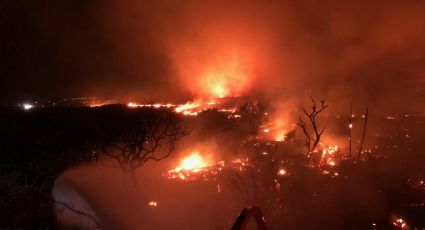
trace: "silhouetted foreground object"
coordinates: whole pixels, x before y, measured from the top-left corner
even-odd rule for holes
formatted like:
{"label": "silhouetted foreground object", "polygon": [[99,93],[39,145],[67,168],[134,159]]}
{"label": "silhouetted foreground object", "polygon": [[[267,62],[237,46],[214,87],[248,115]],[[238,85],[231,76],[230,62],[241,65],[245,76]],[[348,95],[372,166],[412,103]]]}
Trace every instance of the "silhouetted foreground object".
{"label": "silhouetted foreground object", "polygon": [[129,109],[124,105],[110,105],[94,108],[87,107],[73,108],[43,108],[27,111],[11,108],[0,108],[0,182],[0,229],[12,226],[27,229],[53,229],[57,227],[52,203],[58,204],[51,196],[52,187],[56,178],[66,170],[84,164],[94,163],[101,159],[111,158],[127,172],[134,173],[136,168],[151,160],[158,161],[169,156],[174,148],[175,143],[187,133],[181,129],[179,115],[169,110],[144,108]]}
{"label": "silhouetted foreground object", "polygon": [[312,98],[311,97],[312,104],[311,108],[311,112],[308,112],[306,109],[302,108],[303,113],[307,117],[311,127],[312,131],[309,131],[307,124],[302,118],[301,115],[299,117],[298,126],[302,129],[305,136],[305,145],[308,151],[308,157],[311,158],[318,144],[320,143],[320,139],[326,128],[322,128],[319,132],[319,130],[316,118],[320,113],[328,107],[325,100],[320,100],[320,107],[318,107],[316,101]]}
{"label": "silhouetted foreground object", "polygon": [[253,206],[253,207],[244,208],[241,212],[237,219],[232,227],[232,230],[244,230],[247,226],[251,218],[254,217],[257,225],[257,229],[260,230],[265,230],[267,229],[263,215],[261,209],[257,207]]}

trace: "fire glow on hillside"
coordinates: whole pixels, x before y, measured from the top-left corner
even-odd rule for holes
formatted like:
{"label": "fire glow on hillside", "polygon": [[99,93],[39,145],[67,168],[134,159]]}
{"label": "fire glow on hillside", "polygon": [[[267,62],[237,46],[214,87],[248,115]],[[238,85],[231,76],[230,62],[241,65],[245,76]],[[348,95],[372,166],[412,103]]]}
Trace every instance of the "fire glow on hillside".
{"label": "fire glow on hillside", "polygon": [[210,161],[203,157],[200,152],[193,152],[188,155],[182,159],[177,167],[168,171],[166,175],[168,179],[179,179],[185,181],[189,181],[198,180],[207,181],[212,180],[221,172],[228,169],[240,171],[244,171],[248,167],[252,166],[247,159],[236,159],[230,162],[221,161],[215,162]]}

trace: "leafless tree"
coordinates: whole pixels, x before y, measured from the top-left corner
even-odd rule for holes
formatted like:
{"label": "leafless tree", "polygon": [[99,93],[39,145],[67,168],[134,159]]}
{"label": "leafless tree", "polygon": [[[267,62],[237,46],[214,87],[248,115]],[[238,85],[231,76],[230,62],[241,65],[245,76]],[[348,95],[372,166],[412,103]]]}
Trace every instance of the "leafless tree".
{"label": "leafless tree", "polygon": [[[312,104],[311,108],[311,112],[308,112],[306,109],[302,108],[303,114],[308,118],[309,124],[308,126],[300,114],[299,118],[298,125],[302,130],[305,136],[305,145],[308,150],[308,157],[310,158],[312,155],[315,149],[320,142],[320,139],[325,130],[325,128],[320,129],[320,132],[319,130],[316,118],[320,113],[328,107],[329,106],[325,104],[326,100],[320,100],[320,104],[318,107],[316,101],[312,98],[311,97]],[[311,126],[312,131],[307,127]]]}
{"label": "leafless tree", "polygon": [[[189,133],[184,131],[180,125],[179,117],[174,113],[167,111],[159,111],[159,113],[153,113],[143,114],[143,117],[136,117],[136,122],[121,123],[116,125],[112,129],[100,131],[103,136],[101,143],[101,152],[108,157],[114,159],[125,171],[134,175],[137,168],[142,166],[147,162],[151,160],[155,161],[159,161],[166,158],[171,154],[175,147],[176,142]],[[116,134],[120,135],[116,139]],[[108,134],[112,133],[112,137]]]}

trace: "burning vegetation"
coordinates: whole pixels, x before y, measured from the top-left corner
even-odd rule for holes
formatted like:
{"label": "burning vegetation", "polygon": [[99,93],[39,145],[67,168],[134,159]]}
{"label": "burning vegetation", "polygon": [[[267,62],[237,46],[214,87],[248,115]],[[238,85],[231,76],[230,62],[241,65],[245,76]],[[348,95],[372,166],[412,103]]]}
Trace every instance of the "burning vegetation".
{"label": "burning vegetation", "polygon": [[[200,188],[205,194],[217,194],[216,197],[239,207],[254,205],[260,207],[266,220],[266,225],[272,228],[283,226],[293,229],[315,225],[319,223],[331,229],[336,229],[343,225],[361,228],[380,228],[408,229],[412,226],[423,226],[419,213],[425,213],[423,202],[425,192],[422,178],[418,183],[413,178],[396,173],[400,165],[393,165],[390,160],[397,156],[390,152],[392,147],[397,152],[404,144],[394,142],[392,135],[377,135],[378,129],[373,126],[368,128],[370,135],[365,134],[368,112],[358,115],[334,116],[326,112],[329,105],[323,100],[318,105],[313,98],[310,111],[302,108],[289,111],[285,121],[270,103],[250,102],[243,98],[216,98],[212,100],[196,100],[184,104],[156,103],[148,104],[131,102],[124,105],[104,105],[79,108],[41,108],[3,110],[5,117],[18,117],[17,122],[33,126],[45,118],[54,115],[54,124],[40,123],[37,127],[52,128],[52,134],[43,138],[47,142],[29,144],[28,148],[37,147],[42,155],[53,142],[59,147],[66,143],[71,144],[63,154],[66,165],[106,162],[110,165],[124,169],[125,174],[131,175],[134,187],[141,183],[137,171],[149,161],[165,160],[155,178],[175,188]],[[5,195],[1,200],[6,207],[14,204],[7,202],[6,196],[13,195],[17,200],[30,194],[43,194],[41,201],[53,204],[77,216],[92,219],[96,226],[105,227],[95,213],[82,211],[63,201],[50,198],[46,193],[52,189],[54,179],[70,165],[62,169],[55,167],[54,175],[42,168],[52,168],[41,156],[28,167],[35,177],[13,180],[14,186],[2,188]],[[70,138],[66,132],[57,136],[53,130],[64,120],[87,130],[84,137],[79,137],[79,142],[57,142]],[[157,194],[143,203],[148,207],[159,211],[172,208],[169,199]],[[413,127],[407,125],[411,117],[407,116],[402,118],[375,120],[373,122],[399,122],[404,131],[403,137],[410,142]],[[305,215],[314,215],[315,208],[327,212],[305,221]],[[321,219],[330,215],[335,219],[330,223],[322,223]],[[80,113],[85,115],[85,121],[70,119]],[[353,210],[335,214],[346,205],[350,205]],[[232,216],[227,216],[222,226],[232,222]],[[12,150],[16,145],[11,141],[5,147]],[[414,118],[415,125],[422,124],[420,118]],[[355,216],[359,212],[367,212],[367,216]],[[357,202],[369,202],[365,208]],[[27,167],[25,161],[16,164],[23,164],[18,168]],[[233,201],[228,201],[228,196],[234,196]],[[296,212],[302,206],[302,215]],[[5,125],[10,130],[16,126]],[[39,175],[50,175],[46,179]],[[35,134],[28,133],[28,139]],[[382,209],[377,207],[390,204]]]}
{"label": "burning vegetation", "polygon": [[[5,2],[1,41],[0,84],[5,85],[0,102],[0,229],[55,229],[59,228],[118,229],[228,229],[239,230],[248,224],[242,216],[254,216],[259,228],[282,229],[425,229],[425,160],[424,153],[425,105],[423,100],[425,93],[425,29],[425,6],[421,1],[376,3],[358,2],[325,2],[303,1],[294,3],[281,1],[154,1],[149,3],[125,1],[59,1],[47,0],[46,4]],[[15,13],[24,18],[15,21]]]}

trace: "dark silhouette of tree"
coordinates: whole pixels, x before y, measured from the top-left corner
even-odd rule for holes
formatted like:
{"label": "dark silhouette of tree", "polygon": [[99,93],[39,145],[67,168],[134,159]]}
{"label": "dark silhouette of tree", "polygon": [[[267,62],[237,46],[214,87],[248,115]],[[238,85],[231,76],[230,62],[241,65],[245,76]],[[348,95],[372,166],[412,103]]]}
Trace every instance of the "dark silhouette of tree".
{"label": "dark silhouette of tree", "polygon": [[113,158],[126,170],[134,173],[136,168],[151,160],[158,161],[167,157],[171,154],[177,141],[187,134],[180,126],[180,116],[171,111],[164,109],[142,108],[130,109],[123,105],[111,105],[94,108],[87,107],[71,108],[51,108],[35,109],[28,112],[12,108],[0,108],[0,167],[0,228],[7,228],[11,226],[27,229],[56,229],[57,225],[54,213],[53,204],[61,206],[72,212],[97,222],[88,212],[76,209],[73,205],[54,200],[51,193],[56,178],[68,169],[84,164],[96,163],[99,159]]}
{"label": "dark silhouette of tree", "polygon": [[169,156],[175,148],[175,143],[188,133],[181,128],[178,115],[168,110],[160,110],[142,109],[134,114],[122,114],[118,111],[114,114],[116,123],[105,125],[104,123],[109,121],[101,120],[97,127],[97,131],[100,138],[100,151],[105,157],[114,159],[125,171],[134,175],[136,169],[142,166],[149,161],[159,161]]}
{"label": "dark silhouette of tree", "polygon": [[[311,99],[312,103],[311,110],[309,113],[306,109],[302,108],[302,110],[304,114],[308,119],[309,123],[309,125],[305,122],[301,115],[299,117],[298,125],[302,130],[305,136],[305,145],[308,151],[308,157],[310,158],[312,155],[317,146],[320,142],[320,139],[325,130],[325,128],[320,129],[320,132],[319,130],[316,118],[320,113],[328,107],[329,106],[325,104],[326,100],[320,100],[320,106],[318,107],[316,102],[312,97]],[[311,126],[310,130],[307,126]]]}

